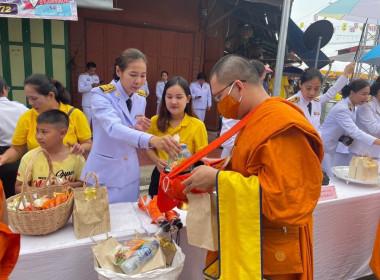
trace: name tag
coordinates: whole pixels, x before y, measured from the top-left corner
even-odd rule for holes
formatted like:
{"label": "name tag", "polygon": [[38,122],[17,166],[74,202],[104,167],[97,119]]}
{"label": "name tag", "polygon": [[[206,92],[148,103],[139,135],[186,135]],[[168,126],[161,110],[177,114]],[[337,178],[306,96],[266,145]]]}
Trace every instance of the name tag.
{"label": "name tag", "polygon": [[320,112],[314,112],[314,115],[320,115]]}

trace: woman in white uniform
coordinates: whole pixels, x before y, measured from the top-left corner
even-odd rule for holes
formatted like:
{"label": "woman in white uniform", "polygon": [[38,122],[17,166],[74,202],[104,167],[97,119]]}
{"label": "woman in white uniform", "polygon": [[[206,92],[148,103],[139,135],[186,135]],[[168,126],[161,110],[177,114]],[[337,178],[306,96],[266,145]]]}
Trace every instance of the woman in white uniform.
{"label": "woman in white uniform", "polygon": [[144,132],[150,125],[150,120],[145,118],[146,95],[137,93],[146,80],[147,62],[145,55],[137,49],[127,49],[116,59],[115,68],[119,80],[96,88],[92,89],[91,107],[94,114],[93,121],[93,145],[81,176],[83,180],[86,173],[92,171],[98,174],[100,183],[106,185],[110,203],[127,202],[136,202],[139,196],[140,178],[139,165],[136,148],[148,149],[153,147],[166,152],[172,157],[181,151],[180,144],[169,135],[161,137],[154,136]]}
{"label": "woman in white uniform", "polygon": [[380,140],[373,136],[362,131],[355,123],[355,110],[356,106],[365,104],[368,98],[370,91],[369,83],[362,79],[353,81],[342,89],[342,95],[344,99],[332,108],[321,128],[321,137],[323,142],[325,154],[322,164],[322,169],[326,172],[329,177],[333,176],[332,169],[337,146],[340,141],[349,146],[351,138],[354,141],[359,140],[369,146],[376,145],[380,145]]}
{"label": "woman in white uniform", "polygon": [[[355,123],[358,127],[365,132],[377,138],[380,138],[380,83],[376,83],[371,86],[370,91],[371,96],[366,103],[361,106],[357,106],[356,117]],[[353,142],[349,149],[350,153],[350,157],[358,155],[369,155],[378,160],[380,159],[380,146],[370,146],[359,140]]]}

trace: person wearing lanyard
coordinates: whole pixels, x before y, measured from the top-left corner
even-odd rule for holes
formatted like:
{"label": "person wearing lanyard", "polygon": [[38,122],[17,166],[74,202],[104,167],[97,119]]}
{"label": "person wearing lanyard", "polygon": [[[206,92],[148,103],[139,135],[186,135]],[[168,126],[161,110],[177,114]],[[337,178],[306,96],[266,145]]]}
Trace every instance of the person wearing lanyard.
{"label": "person wearing lanyard", "polygon": [[[10,101],[8,98],[8,94],[10,89],[7,85],[6,81],[0,76],[0,111],[2,116],[0,119],[0,155],[4,154],[11,146],[12,136],[15,130],[18,121],[21,115],[29,109],[22,104],[16,101]],[[15,195],[15,189],[14,189],[16,178],[19,163],[19,159],[16,162],[0,166],[0,179],[3,183],[6,198]]]}
{"label": "person wearing lanyard", "polygon": [[175,154],[180,152],[181,148],[178,142],[168,135],[161,137],[154,136],[144,132],[151,126],[150,120],[145,117],[146,95],[137,93],[146,80],[147,60],[144,54],[139,50],[130,48],[122,52],[120,56],[116,58],[115,65],[116,74],[120,79],[109,84],[92,89],[91,107],[94,114],[93,119],[93,127],[94,141],[92,149],[82,172],[81,179],[88,172],[94,172],[98,174],[100,183],[106,186],[110,203],[127,202],[136,202],[139,196],[140,178],[140,171],[136,148],[144,149],[153,148],[165,151],[169,156],[176,158]]}
{"label": "person wearing lanyard", "polygon": [[368,98],[370,91],[370,86],[365,80],[360,79],[352,81],[342,89],[342,96],[344,99],[334,106],[327,116],[326,120],[321,127],[321,136],[323,143],[325,153],[321,168],[326,172],[329,177],[333,176],[331,169],[333,167],[336,150],[338,143],[341,142],[347,146],[358,140],[370,147],[374,145],[380,145],[380,139],[377,138],[361,130],[355,123],[355,112],[356,106],[365,104]]}
{"label": "person wearing lanyard", "polygon": [[[358,127],[365,132],[377,138],[380,138],[380,82],[373,84],[370,89],[370,93],[371,97],[367,101],[366,103],[361,106],[358,106],[356,110],[356,118],[355,122]],[[359,140],[355,140],[349,149],[350,153],[350,157],[360,155],[369,155],[378,160],[380,159],[380,146],[371,146],[367,145]]]}
{"label": "person wearing lanyard", "polygon": [[61,83],[46,76],[47,75],[37,73],[26,78],[24,82],[24,90],[28,101],[32,108],[24,113],[19,119],[12,140],[12,146],[2,155],[0,155],[0,166],[8,163],[12,163],[20,159],[24,153],[26,148],[29,150],[40,147],[35,137],[36,133],[36,120],[38,115],[46,111],[53,109],[57,109],[69,115],[70,122],[68,132],[63,140],[64,144],[72,148],[71,154],[83,154],[85,157],[89,152],[92,146],[91,135],[91,131],[84,113],[78,109],[69,105],[70,101],[70,96]]}
{"label": "person wearing lanyard", "polygon": [[209,84],[205,82],[207,76],[203,73],[199,73],[197,76],[197,81],[190,84],[190,90],[192,95],[193,103],[193,107],[196,114],[199,120],[200,119],[203,123],[204,121],[206,112],[206,108],[208,112],[209,111],[211,107],[211,93],[210,86]]}
{"label": "person wearing lanyard", "polygon": [[158,81],[156,85],[156,91],[157,103],[157,107],[156,114],[158,115],[160,110],[160,106],[162,98],[163,92],[165,85],[168,80],[168,72],[164,70],[164,71],[161,72],[161,81]]}
{"label": "person wearing lanyard", "polygon": [[354,72],[355,63],[350,63],[344,69],[343,73],[332,87],[324,94],[318,96],[321,90],[323,79],[321,72],[317,69],[313,68],[306,69],[299,81],[300,90],[288,100],[301,108],[309,122],[313,125],[318,132],[320,132],[320,121],[322,109],[322,106],[335,97],[338,92],[348,83],[348,76]]}

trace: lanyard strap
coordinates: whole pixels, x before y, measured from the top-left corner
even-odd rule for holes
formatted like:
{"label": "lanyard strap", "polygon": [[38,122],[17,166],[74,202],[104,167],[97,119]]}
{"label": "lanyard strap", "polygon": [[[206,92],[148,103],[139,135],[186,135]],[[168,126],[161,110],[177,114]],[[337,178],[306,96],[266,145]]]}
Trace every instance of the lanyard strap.
{"label": "lanyard strap", "polygon": [[172,178],[176,176],[204,157],[206,156],[238,132],[244,127],[245,127],[248,121],[253,114],[258,108],[262,104],[260,104],[251,111],[242,119],[230,129],[207,146],[174,168],[168,175],[169,178]]}

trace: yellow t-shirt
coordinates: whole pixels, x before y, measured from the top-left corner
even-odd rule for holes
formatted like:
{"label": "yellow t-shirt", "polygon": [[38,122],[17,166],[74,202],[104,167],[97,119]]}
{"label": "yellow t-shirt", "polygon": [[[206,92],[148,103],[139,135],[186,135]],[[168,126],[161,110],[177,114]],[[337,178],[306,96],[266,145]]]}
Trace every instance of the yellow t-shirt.
{"label": "yellow t-shirt", "polygon": [[[151,122],[151,126],[146,133],[161,137],[162,136],[169,135],[173,136],[176,134],[178,134],[180,138],[179,142],[186,144],[188,148],[192,155],[199,151],[208,145],[208,141],[207,132],[204,123],[198,119],[185,114],[184,118],[178,126],[174,128],[170,125],[166,132],[162,132],[158,129],[157,124],[158,115],[152,117]],[[157,154],[160,159],[168,159],[168,155],[162,150],[157,150]]]}
{"label": "yellow t-shirt", "polygon": [[[81,181],[80,176],[85,163],[85,158],[81,155],[74,155],[70,154],[67,158],[62,161],[58,162],[52,162],[53,168],[53,173],[55,177],[60,178],[60,180],[68,180],[71,182]],[[48,163],[43,153],[39,153],[34,161],[33,166],[29,175],[28,182],[31,182],[31,187],[40,187],[41,185],[45,185],[49,170]],[[18,171],[17,180],[23,182],[25,179],[25,174],[28,166],[31,160],[35,153],[42,149],[39,147],[28,152],[22,157]]]}
{"label": "yellow t-shirt", "polygon": [[[36,130],[36,120],[39,113],[34,109],[30,109],[21,116],[16,127],[12,140],[12,145],[24,145],[26,144],[29,151],[40,146],[35,138]],[[86,117],[82,111],[76,108],[72,112],[69,118],[69,128],[67,133],[63,140],[63,142],[66,146],[68,141],[72,143],[82,142],[91,138],[91,131],[87,121]],[[68,114],[72,106],[61,103],[60,104],[59,110]]]}
{"label": "yellow t-shirt", "polygon": [[[280,97],[284,98],[288,98],[286,96],[286,92],[284,86],[289,86],[289,84],[288,80],[286,76],[282,76],[281,82],[281,86]],[[269,88],[271,90],[273,89],[274,83],[274,79],[273,77],[270,81],[268,89]],[[272,95],[273,97],[273,93],[272,91]]]}

